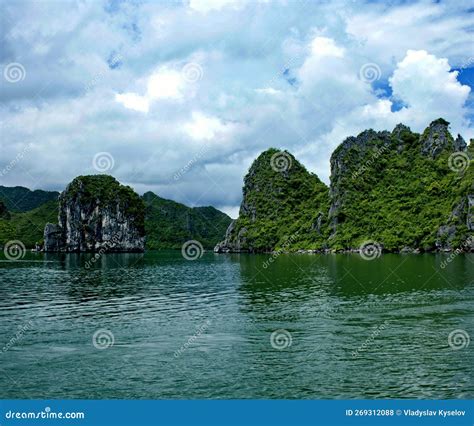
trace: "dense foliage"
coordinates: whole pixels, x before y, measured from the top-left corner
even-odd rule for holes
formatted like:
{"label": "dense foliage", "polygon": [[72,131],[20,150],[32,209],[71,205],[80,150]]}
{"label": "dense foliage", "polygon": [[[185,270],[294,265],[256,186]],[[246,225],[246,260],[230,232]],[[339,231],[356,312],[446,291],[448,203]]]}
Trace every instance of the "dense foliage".
{"label": "dense foliage", "polygon": [[163,199],[151,192],[147,192],[142,196],[146,206],[146,217],[145,224],[147,239],[147,248],[151,249],[174,248],[181,248],[183,243],[189,240],[197,240],[206,248],[212,248],[222,239],[231,220],[227,215],[212,207],[202,207],[190,208],[182,204],[169,200]]}
{"label": "dense foliage", "polygon": [[0,218],[7,219],[11,218],[10,217],[10,214],[5,205],[2,201],[1,199],[0,202]]}
{"label": "dense foliage", "polygon": [[233,239],[240,235],[245,239],[245,246],[251,251],[266,251],[275,248],[305,247],[310,248],[322,245],[327,237],[326,214],[329,202],[328,189],[325,184],[321,182],[317,176],[307,171],[290,153],[271,148],[260,155],[254,162],[245,178],[243,192],[244,200],[241,207],[239,216],[229,237]]}
{"label": "dense foliage", "polygon": [[[339,176],[334,188],[338,195],[340,206],[337,210],[337,224],[334,235],[329,241],[330,246],[337,249],[357,247],[366,240],[378,241],[386,250],[400,250],[406,247],[428,250],[434,249],[440,227],[448,222],[455,208],[472,189],[473,179],[473,165],[460,172],[451,170],[449,166],[449,157],[453,152],[451,135],[445,135],[447,144],[435,159],[421,154],[421,144],[427,136],[428,130],[421,136],[406,129],[400,135],[390,134],[387,139],[383,133],[374,134],[372,139],[368,143],[353,146],[340,156],[336,151],[337,161],[345,163],[346,169]],[[465,225],[459,224],[452,242],[454,247],[459,246],[466,237],[467,229]],[[441,119],[432,124],[448,123]],[[376,154],[383,151],[381,155]]]}
{"label": "dense foliage", "polygon": [[[327,249],[340,250],[357,248],[366,241],[375,241],[389,251],[408,249],[460,248],[473,233],[474,167],[474,145],[472,141],[468,149],[460,136],[455,141],[448,130],[449,123],[442,119],[433,121],[421,135],[413,132],[407,126],[399,125],[391,132],[364,131],[356,137],[347,138],[334,152],[331,158],[331,184],[329,188],[295,159],[290,153],[272,148],[262,153],[254,162],[244,180],[243,199],[238,218],[230,228],[231,218],[212,207],[190,208],[182,204],[161,198],[149,191],[141,198],[129,187],[106,175],[81,176],[75,179],[60,197],[60,203],[66,203],[80,198],[82,204],[109,208],[117,205],[145,231],[148,249],[179,248],[188,240],[198,240],[206,248],[211,248],[222,239],[228,228],[225,244],[232,251],[256,251],[312,249],[316,250]],[[29,248],[42,241],[44,225],[48,222],[56,222],[58,213],[57,193],[0,187],[0,244],[19,239]],[[36,205],[41,197],[50,198],[47,202],[26,212],[14,211],[20,207]],[[10,208],[7,200],[1,201],[2,190],[13,202],[15,208]]]}

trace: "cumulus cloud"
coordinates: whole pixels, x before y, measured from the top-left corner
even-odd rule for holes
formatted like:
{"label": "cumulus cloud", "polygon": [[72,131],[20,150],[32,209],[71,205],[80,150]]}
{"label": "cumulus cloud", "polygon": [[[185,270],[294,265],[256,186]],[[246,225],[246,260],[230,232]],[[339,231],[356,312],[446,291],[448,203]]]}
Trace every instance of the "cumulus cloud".
{"label": "cumulus cloud", "polygon": [[[289,149],[312,171],[328,182],[330,153],[345,137],[370,127],[378,130],[389,129],[401,121],[420,131],[432,120],[442,116],[452,123],[452,130],[473,137],[470,86],[461,83],[455,67],[472,66],[472,35],[468,30],[474,22],[468,1],[433,3],[422,0],[408,4],[341,1],[318,3],[275,1],[192,0],[184,2],[55,2],[0,2],[3,21],[0,31],[3,42],[0,58],[2,100],[0,104],[0,170],[24,153],[1,179],[0,184],[59,190],[77,174],[96,173],[92,161],[96,152],[108,152],[114,157],[114,168],[109,172],[141,193],[151,190],[164,197],[192,205],[213,205],[235,215],[241,198],[242,178],[255,156],[270,146]],[[13,61],[25,66],[25,78],[12,84],[3,77],[4,70]],[[368,80],[362,71],[369,65],[377,72]]]}
{"label": "cumulus cloud", "polygon": [[192,121],[184,125],[185,131],[190,138],[196,140],[213,140],[217,134],[222,132],[225,130],[225,126],[221,122],[220,120],[214,117],[209,117],[204,114],[200,112],[192,112]]}
{"label": "cumulus cloud", "polygon": [[133,110],[148,113],[149,109],[150,100],[148,96],[141,96],[135,93],[125,93],[121,94],[115,94],[115,100],[120,103],[124,105],[125,107]]}
{"label": "cumulus cloud", "polygon": [[464,106],[471,90],[469,86],[461,84],[457,79],[459,71],[452,71],[447,59],[434,56],[423,50],[418,51],[408,50],[404,59],[398,63],[392,76],[389,80],[393,92],[393,96],[403,101],[407,106],[398,114],[408,116],[415,116],[421,119],[426,119],[427,112],[433,116],[443,116],[450,120],[455,128],[459,130],[466,124],[466,120]]}
{"label": "cumulus cloud", "polygon": [[331,57],[342,58],[344,55],[344,48],[337,46],[334,40],[330,38],[326,37],[316,36],[311,42],[311,52],[314,57],[323,58],[327,57]]}
{"label": "cumulus cloud", "polygon": [[132,92],[115,95],[115,100],[130,109],[147,113],[149,111],[150,105],[153,101],[161,99],[168,99],[175,100],[183,98],[187,82],[184,76],[179,72],[168,67],[160,67],[147,78],[146,91],[144,95],[137,94]]}

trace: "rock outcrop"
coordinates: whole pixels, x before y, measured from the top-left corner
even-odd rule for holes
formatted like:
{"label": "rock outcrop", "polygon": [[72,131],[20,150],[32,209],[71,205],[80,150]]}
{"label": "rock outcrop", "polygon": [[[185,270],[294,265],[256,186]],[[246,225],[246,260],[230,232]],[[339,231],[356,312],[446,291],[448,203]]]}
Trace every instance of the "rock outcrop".
{"label": "rock outcrop", "polygon": [[276,248],[287,249],[300,245],[307,245],[310,239],[314,240],[315,244],[323,244],[325,237],[323,230],[325,214],[321,216],[320,211],[326,212],[328,207],[328,189],[325,184],[320,181],[317,176],[307,171],[290,153],[272,148],[262,153],[253,163],[244,179],[243,200],[240,207],[239,218],[229,226],[224,241],[216,245],[215,252],[254,252],[269,251]]}
{"label": "rock outcrop", "polygon": [[139,252],[145,249],[144,205],[142,199],[129,187],[122,185],[111,176],[104,175],[80,176],[73,180],[59,197],[59,213],[57,225],[47,224],[44,233],[44,251],[81,252],[96,252],[100,251],[117,252]]}
{"label": "rock outcrop", "polygon": [[[354,137],[349,137],[340,144],[333,153],[330,160],[331,171],[330,182],[330,196],[331,202],[329,212],[329,221],[331,225],[333,235],[335,234],[338,224],[345,219],[344,207],[351,202],[350,192],[353,181],[360,180],[362,176],[366,176],[368,171],[377,163],[384,154],[391,146],[392,141],[390,132],[377,132],[373,130],[367,130]],[[398,150],[403,149],[403,139],[400,135],[405,131],[410,131],[407,127],[399,124],[394,131],[398,145]]]}
{"label": "rock outcrop", "polygon": [[444,224],[440,226],[437,233],[436,246],[438,250],[450,251],[460,247],[465,251],[474,251],[474,169],[472,160],[474,157],[474,145],[473,140],[468,148],[462,138],[458,135],[454,148],[456,152],[452,154],[450,166],[457,172],[458,176],[456,181],[458,197],[454,204],[452,211]]}
{"label": "rock outcrop", "polygon": [[423,133],[420,138],[421,144],[421,151],[423,155],[433,158],[437,158],[444,150],[450,150],[451,152],[458,151],[466,147],[465,143],[460,135],[455,142],[449,131],[449,122],[441,118],[439,118],[431,123],[427,129]]}

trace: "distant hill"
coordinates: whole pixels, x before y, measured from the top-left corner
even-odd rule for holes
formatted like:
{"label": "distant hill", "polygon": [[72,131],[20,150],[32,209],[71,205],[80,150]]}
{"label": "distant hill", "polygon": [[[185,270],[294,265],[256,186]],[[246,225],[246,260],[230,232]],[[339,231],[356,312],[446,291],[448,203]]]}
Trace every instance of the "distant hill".
{"label": "distant hill", "polygon": [[0,200],[2,200],[6,207],[11,212],[24,212],[32,210],[51,200],[57,200],[59,193],[54,191],[48,191],[38,190],[32,191],[27,188],[19,186],[15,187],[10,187],[0,186]]}
{"label": "distant hill", "polygon": [[151,249],[172,248],[181,248],[182,244],[187,241],[192,239],[197,240],[206,248],[213,248],[223,237],[232,220],[229,216],[213,207],[199,207],[191,208],[179,203],[161,198],[152,192],[147,192],[142,196],[146,206],[145,219],[145,226],[147,238],[147,248]]}

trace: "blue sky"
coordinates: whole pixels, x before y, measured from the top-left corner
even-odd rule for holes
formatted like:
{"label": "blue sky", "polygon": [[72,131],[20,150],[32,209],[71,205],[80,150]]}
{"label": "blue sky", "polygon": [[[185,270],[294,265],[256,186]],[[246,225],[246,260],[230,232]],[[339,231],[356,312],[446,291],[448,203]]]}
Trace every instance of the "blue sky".
{"label": "blue sky", "polygon": [[1,27],[0,184],[60,190],[75,176],[105,171],[142,193],[151,189],[159,195],[191,205],[213,205],[235,216],[241,199],[242,178],[255,156],[269,147],[287,149],[323,180],[328,183],[330,154],[344,138],[368,128],[390,130],[400,121],[421,132],[432,120],[442,116],[451,122],[452,133],[461,133],[466,140],[473,137],[474,17],[471,1],[428,2],[399,2],[254,0],[112,1],[42,1],[0,1]]}

